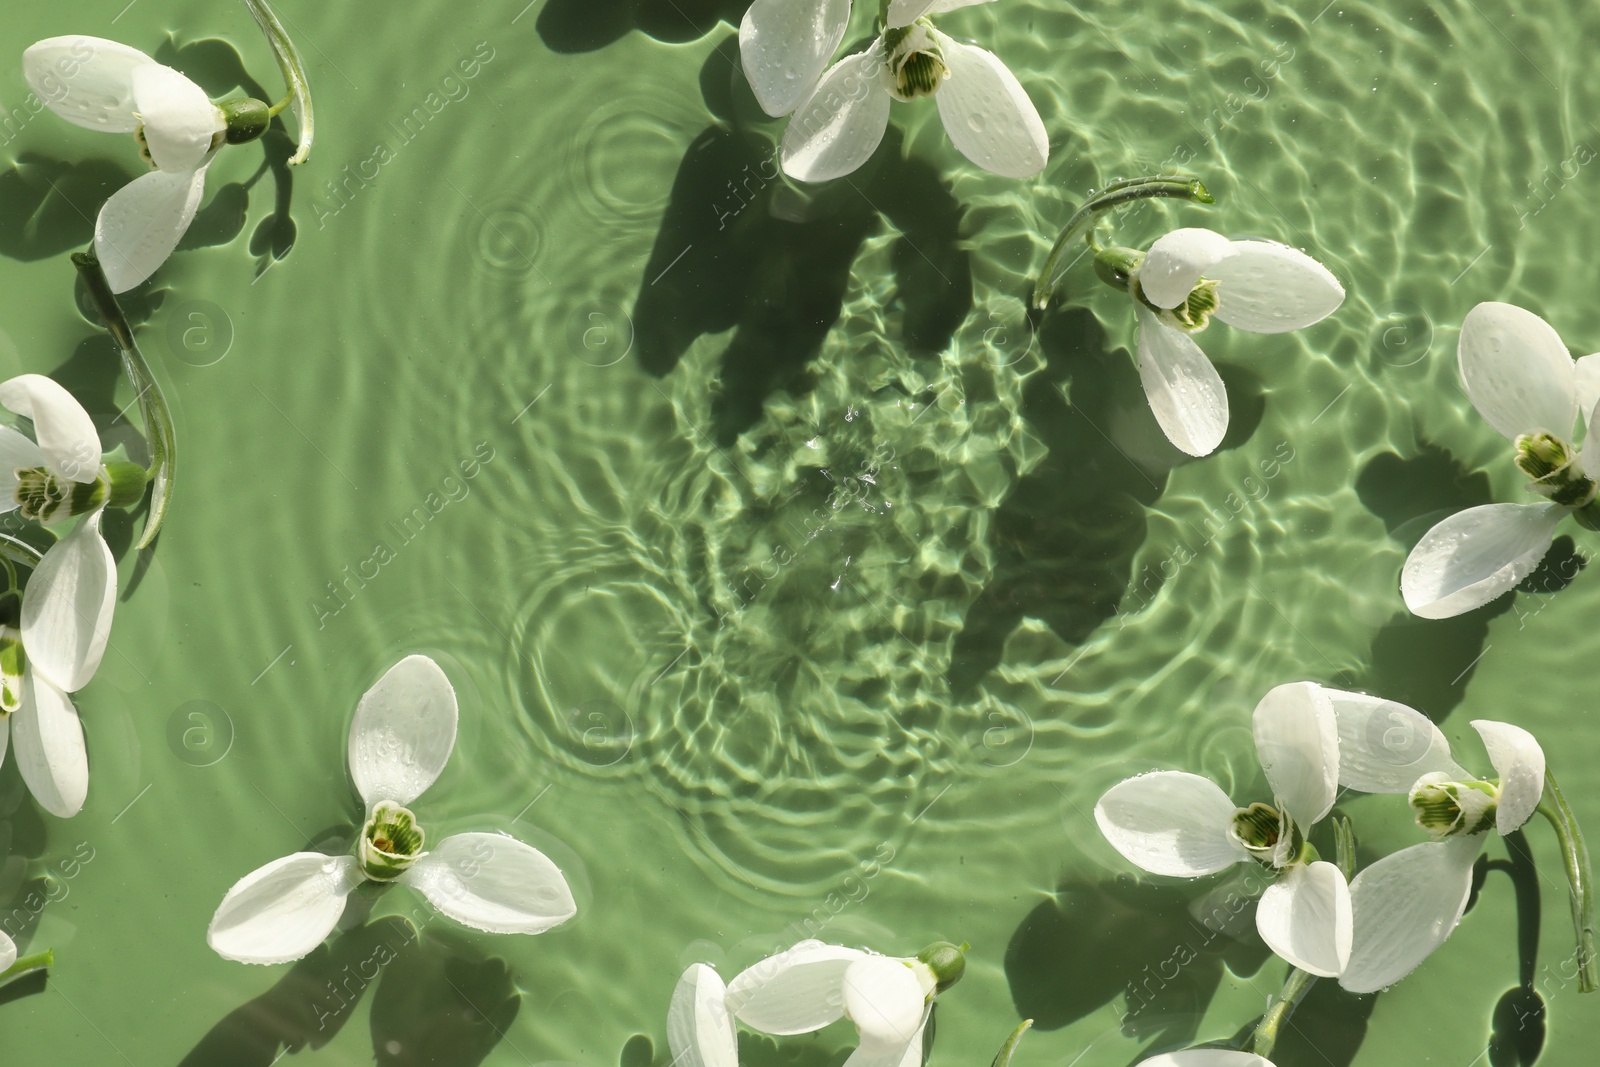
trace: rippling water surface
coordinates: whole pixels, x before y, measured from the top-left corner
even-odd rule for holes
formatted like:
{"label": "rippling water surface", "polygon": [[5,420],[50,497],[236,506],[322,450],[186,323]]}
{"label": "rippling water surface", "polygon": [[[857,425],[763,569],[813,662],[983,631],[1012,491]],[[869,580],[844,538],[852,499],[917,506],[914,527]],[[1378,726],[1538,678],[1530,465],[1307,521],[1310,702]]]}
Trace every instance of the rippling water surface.
{"label": "rippling water surface", "polygon": [[[130,304],[178,416],[184,466],[168,528],[144,572],[127,550],[112,652],[81,702],[94,767],[88,807],[70,822],[39,815],[9,762],[0,773],[0,895],[59,956],[46,990],[0,1005],[5,1062],[268,1064],[285,1041],[316,1063],[665,1064],[665,1009],[682,966],[705,959],[730,974],[803,932],[905,954],[938,937],[972,943],[968,978],[940,1003],[936,1063],[986,1063],[1022,1011],[1040,1020],[1024,1059],[1114,1066],[1179,1040],[1225,1038],[1259,1011],[1281,975],[1247,940],[1213,944],[1167,998],[1136,1012],[1121,991],[1200,928],[1153,921],[1088,813],[1113,781],[1157,766],[1209,773],[1241,800],[1260,792],[1248,713],[1268,687],[1300,677],[1383,693],[1427,710],[1479,768],[1470,718],[1510,718],[1541,736],[1581,820],[1600,829],[1600,740],[1588,721],[1600,599],[1590,580],[1446,624],[1410,619],[1396,590],[1401,559],[1439,512],[1522,493],[1502,441],[1464,400],[1454,366],[1457,324],[1479,300],[1508,300],[1542,313],[1580,353],[1600,345],[1593,293],[1596,10],[1584,3],[1158,1],[1139,5],[1007,0],[943,17],[941,27],[991,46],[1019,75],[1051,131],[1051,166],[1021,184],[977,172],[948,145],[933,107],[897,106],[886,148],[847,182],[805,189],[773,177],[774,137],[737,74],[736,3],[578,2],[326,6],[280,2],[313,72],[319,124],[313,161],[290,174],[254,148],[222,154],[194,238]],[[579,896],[579,918],[541,938],[497,938],[426,920],[420,949],[378,978],[360,976],[399,918],[341,935],[309,965],[258,969],[218,960],[203,942],[211,911],[236,878],[274,857],[352,832],[342,748],[354,702],[387,665],[410,650],[438,658],[461,694],[462,732],[449,768],[418,806],[433,833],[505,829],[556,857]],[[1056,232],[1091,187],[1165,167],[1202,176],[1217,206],[1150,206],[1119,217],[1118,240],[1137,246],[1180,224],[1277,239],[1312,251],[1349,290],[1340,312],[1312,329],[1273,337],[1210,329],[1201,340],[1228,380],[1234,427],[1216,456],[1188,462],[1160,437],[1130,362],[1132,312],[1080,262],[1036,332],[1021,301]],[[112,36],[159,55],[224,95],[235,55],[270,90],[273,62],[239,4],[97,2],[11,12],[3,34],[7,202],[0,209],[0,372],[53,372],[85,396],[110,441],[130,393],[74,302],[66,251],[85,243],[99,199],[134,171],[133,146],[28,113],[18,55],[30,41],[64,32]],[[1411,980],[1372,1001],[1313,994],[1278,1062],[1476,1063],[1496,1000],[1518,980],[1515,901],[1497,874],[1457,935]],[[1558,858],[1546,831],[1529,829],[1545,905],[1538,985],[1550,1004],[1546,1064],[1579,1063],[1600,1032],[1562,967],[1571,945]],[[1350,801],[1365,841],[1381,852],[1411,841],[1393,806]],[[783,1043],[783,1063],[825,1067],[853,1042],[847,1026]],[[361,906],[423,922],[428,909],[398,888]],[[1168,886],[1160,915],[1186,914]]]}

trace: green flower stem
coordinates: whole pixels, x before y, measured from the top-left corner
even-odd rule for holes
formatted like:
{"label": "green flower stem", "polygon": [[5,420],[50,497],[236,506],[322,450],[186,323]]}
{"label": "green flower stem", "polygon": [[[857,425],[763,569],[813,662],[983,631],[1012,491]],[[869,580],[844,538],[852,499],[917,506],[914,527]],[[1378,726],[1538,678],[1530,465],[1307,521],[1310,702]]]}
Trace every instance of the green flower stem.
{"label": "green flower stem", "polygon": [[1158,175],[1114,181],[1093,196],[1076,211],[1056,240],[1033,290],[1032,301],[1034,309],[1044,309],[1067,264],[1062,262],[1067,248],[1081,236],[1088,237],[1093,248],[1092,227],[1099,213],[1142,199],[1159,198],[1175,198],[1203,204],[1212,204],[1216,201],[1199,179],[1178,175]]}
{"label": "green flower stem", "polygon": [[1249,1051],[1265,1059],[1270,1059],[1281,1026],[1290,1016],[1316,980],[1316,976],[1296,968],[1291,968],[1279,997],[1268,1009],[1259,1022],[1249,1043]]}
{"label": "green flower stem", "polygon": [[1001,1048],[992,1062],[991,1067],[1009,1067],[1010,1062],[1024,1034],[1033,1025],[1034,1019],[1024,1019],[1012,1032]]}
{"label": "green flower stem", "polygon": [[287,96],[269,109],[271,115],[277,116],[286,106],[293,106],[299,125],[298,149],[288,161],[292,165],[303,163],[308,157],[315,135],[315,118],[304,63],[282,24],[265,0],[244,0],[246,7],[266,37],[278,63],[288,90]]}
{"label": "green flower stem", "polygon": [[0,983],[7,982],[11,979],[36,969],[54,966],[53,950],[47,950],[18,958],[11,967],[0,973]]}
{"label": "green flower stem", "polygon": [[104,323],[120,350],[125,371],[136,392],[149,443],[151,464],[149,471],[152,487],[150,510],[143,535],[137,546],[142,550],[155,540],[168,507],[175,475],[176,455],[175,431],[170,411],[160,388],[138,348],[131,329],[112,292],[98,261],[92,253],[76,253],[71,257]]}
{"label": "green flower stem", "polygon": [[1577,943],[1580,991],[1592,992],[1600,987],[1600,967],[1597,963],[1593,922],[1592,875],[1587,849],[1577,822],[1554,777],[1547,769],[1544,796],[1537,810],[1549,820],[1557,836],[1569,879],[1569,893]]}

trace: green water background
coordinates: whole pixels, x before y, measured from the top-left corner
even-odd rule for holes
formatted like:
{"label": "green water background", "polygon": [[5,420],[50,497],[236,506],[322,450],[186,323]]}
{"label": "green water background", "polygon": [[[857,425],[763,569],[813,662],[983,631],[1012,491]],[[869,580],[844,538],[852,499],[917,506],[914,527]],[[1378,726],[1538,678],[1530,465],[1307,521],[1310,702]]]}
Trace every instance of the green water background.
{"label": "green water background", "polygon": [[[104,667],[79,698],[93,765],[88,805],[70,822],[38,814],[9,761],[0,772],[0,894],[25,910],[49,889],[23,944],[58,950],[47,988],[0,1005],[6,1062],[266,1064],[288,1034],[317,1062],[455,1063],[611,1065],[639,1032],[665,1064],[665,1007],[682,966],[703,959],[728,976],[803,932],[904,955],[939,937],[973,944],[966,980],[940,1002],[935,1064],[986,1064],[1023,1009],[1041,1018],[1018,1063],[1126,1064],[1148,1043],[1226,1037],[1262,1009],[1282,969],[1221,937],[1123,1035],[1125,985],[1203,940],[1176,891],[1114,889],[1128,869],[1092,826],[1093,801],[1122,776],[1162,766],[1211,774],[1239,800],[1264,798],[1247,725],[1262,692],[1300,677],[1382,693],[1433,714],[1470,768],[1488,770],[1468,720],[1504,717],[1540,736],[1582,822],[1600,828],[1600,744],[1587,719],[1599,613],[1592,578],[1449,624],[1408,619],[1395,588],[1400,560],[1441,509],[1523,497],[1503,441],[1469,408],[1453,368],[1457,323],[1478,300],[1505,299],[1544,314],[1579,353],[1600,346],[1589,258],[1596,243],[1591,4],[1162,2],[1124,5],[1007,0],[940,20],[995,50],[1022,79],[1052,135],[1050,168],[1023,184],[979,173],[948,146],[932,106],[894,108],[899,139],[850,182],[815,197],[762,178],[761,122],[729,61],[730,26],[678,34],[664,4],[310,5],[280,5],[310,65],[320,121],[313,159],[282,185],[282,145],[224,151],[191,242],[128,304],[177,415],[183,465],[168,528],[117,617]],[[429,920],[418,948],[367,981],[394,924],[342,937],[304,969],[244,967],[210,953],[203,931],[227,887],[259,864],[345,831],[357,816],[342,749],[356,698],[392,661],[413,650],[438,658],[461,695],[462,729],[450,766],[416,808],[432,834],[505,829],[549,852],[573,882],[579,918],[539,938],[490,937]],[[1054,234],[1089,187],[1168,165],[1201,175],[1219,204],[1130,212],[1117,236],[1138,245],[1179,224],[1280,239],[1316,254],[1350,292],[1329,322],[1277,338],[1209,330],[1201,341],[1228,378],[1235,427],[1218,455],[1186,464],[1158,436],[1129,361],[1130,309],[1077,265],[1059,312],[1031,335],[1020,301]],[[67,250],[85,245],[99,199],[137,171],[133,145],[40,115],[6,130],[0,373],[52,372],[79,392],[110,441],[131,439],[111,348],[76,310]],[[1296,1021],[1314,1047],[1281,1050],[1279,1065],[1349,1061],[1329,1032],[1371,1012],[1356,1064],[1475,1063],[1497,998],[1517,981],[1514,896],[1497,873],[1475,911],[1419,973],[1374,1003],[1321,986]],[[19,52],[54,33],[110,36],[160,55],[224,95],[230,42],[268,90],[278,75],[242,4],[139,2],[30,7],[7,15],[0,105],[26,108]],[[1545,905],[1538,985],[1549,1001],[1548,1065],[1583,1063],[1600,1027],[1562,968],[1572,943],[1556,852],[1539,825],[1528,831]],[[1371,858],[1416,839],[1394,802],[1346,799]],[[746,1058],[821,1067],[854,1043],[844,1025]],[[395,888],[372,911],[429,919],[422,900]],[[289,256],[271,260],[280,195],[296,223]],[[127,525],[110,531],[127,591],[137,569]]]}

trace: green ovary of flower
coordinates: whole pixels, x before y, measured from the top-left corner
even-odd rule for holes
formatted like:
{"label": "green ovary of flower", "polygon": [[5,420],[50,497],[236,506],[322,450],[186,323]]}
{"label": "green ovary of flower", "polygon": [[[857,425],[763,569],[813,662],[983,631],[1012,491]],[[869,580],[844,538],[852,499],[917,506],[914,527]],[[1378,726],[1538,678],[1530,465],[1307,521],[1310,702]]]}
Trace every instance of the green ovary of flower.
{"label": "green ovary of flower", "polygon": [[1530,488],[1556,503],[1572,507],[1583,507],[1595,498],[1597,486],[1585,473],[1573,448],[1567,441],[1551,433],[1541,431],[1536,433],[1519,435],[1514,442],[1517,466],[1531,480]]}
{"label": "green ovary of flower", "polygon": [[1482,781],[1454,782],[1443,772],[1436,772],[1423,776],[1413,787],[1408,798],[1419,825],[1437,840],[1451,837],[1468,836],[1485,831],[1495,826],[1500,790],[1498,783]]}
{"label": "green ovary of flower", "polygon": [[393,802],[383,801],[376,806],[363,828],[358,847],[358,859],[363,873],[367,878],[378,881],[389,881],[399,876],[422,856],[425,834],[410,810]]}

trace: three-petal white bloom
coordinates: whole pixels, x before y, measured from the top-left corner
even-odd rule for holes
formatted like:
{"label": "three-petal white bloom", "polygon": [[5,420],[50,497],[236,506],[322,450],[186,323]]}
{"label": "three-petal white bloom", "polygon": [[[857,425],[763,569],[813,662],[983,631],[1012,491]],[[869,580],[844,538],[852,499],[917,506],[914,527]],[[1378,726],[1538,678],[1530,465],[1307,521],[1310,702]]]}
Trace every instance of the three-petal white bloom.
{"label": "three-petal white bloom", "polygon": [[1276,869],[1279,877],[1261,894],[1256,913],[1257,930],[1268,946],[1292,965],[1321,977],[1341,974],[1351,954],[1352,924],[1351,891],[1337,865],[1311,857],[1304,836],[1332,808],[1338,788],[1341,755],[1332,700],[1327,690],[1309,681],[1276,686],[1260,702],[1252,715],[1256,747],[1276,805],[1255,804],[1241,809],[1210,779],[1184,772],[1153,772],[1125,780],[1108,791],[1095,806],[1095,818],[1104,836],[1127,860],[1157,875],[1200,878],[1242,862],[1259,861]]}
{"label": "three-petal white bloom", "polygon": [[877,148],[887,129],[891,102],[934,96],[946,131],[959,151],[978,166],[1002,176],[1023,178],[1040,172],[1048,160],[1048,138],[1040,116],[1015,76],[989,51],[953,40],[935,28],[927,16],[993,0],[891,0],[883,32],[865,52],[852,54],[823,71],[844,36],[850,16],[850,0],[754,0],[740,24],[742,66],[759,103],[770,116],[794,113],[782,139],[782,169],[799,180],[819,182],[849,174],[863,165]]}
{"label": "three-petal white bloom", "polygon": [[36,443],[10,427],[0,426],[0,514],[21,507],[27,516],[48,524],[89,508],[77,528],[45,552],[22,596],[19,631],[0,626],[0,758],[4,757],[8,736],[14,743],[19,770],[41,808],[63,818],[76,814],[86,800],[88,763],[79,716],[68,694],[81,689],[95,675],[106,648],[116,600],[116,564],[99,528],[107,490],[99,436],[90,417],[66,389],[47,377],[28,373],[0,383],[0,405],[33,421]]}
{"label": "three-petal white bloom", "polygon": [[38,42],[23,52],[24,73],[36,94],[56,115],[87,129],[135,135],[153,169],[111,196],[97,216],[94,249],[113,292],[122,292],[143,282],[167,259],[194,218],[203,194],[205,172],[228,127],[223,111],[192,80],[126,44],[89,36],[62,36]]}
{"label": "three-petal white bloom", "polygon": [[1584,472],[1574,441],[1575,420],[1581,414],[1592,438],[1600,395],[1600,353],[1574,361],[1556,331],[1537,315],[1507,303],[1487,302],[1476,305],[1463,320],[1458,347],[1458,368],[1465,391],[1480,415],[1515,445],[1517,466],[1531,479],[1529,487],[1549,500],[1535,504],[1487,504],[1464,510],[1436,524],[1409,554],[1402,571],[1401,590],[1408,609],[1418,616],[1435,619],[1454,616],[1486,604],[1512,589],[1535,569],[1548,550],[1560,520],[1594,501],[1597,483]]}
{"label": "three-petal white bloom", "polygon": [[335,857],[304,851],[274,861],[241,878],[227,893],[208,928],[208,944],[224,958],[266,965],[299,959],[318,946],[339,921],[350,893],[364,881],[397,881],[419,890],[440,912],[469,927],[493,933],[538,934],[576,915],[576,905],[561,871],[543,853],[509,836],[487,833],[454,834],[424,852],[425,835],[407,806],[438,778],[453,748],[458,721],[455,693],[443,671],[427,656],[411,655],[395,665],[362,697],[349,731],[348,758],[352,778],[367,814],[355,854]]}
{"label": "three-petal white bloom", "polygon": [[1382,858],[1357,873],[1350,886],[1356,931],[1349,961],[1339,983],[1356,994],[1379,991],[1406,976],[1443,943],[1460,920],[1471,892],[1473,864],[1482,847],[1478,835],[1492,828],[1503,835],[1519,829],[1536,811],[1544,794],[1545,756],[1533,735],[1515,725],[1489,720],[1473,720],[1499,780],[1479,781],[1455,763],[1444,735],[1423,714],[1402,705],[1359,694],[1333,693],[1341,747],[1340,784],[1365,793],[1407,794],[1419,823],[1436,838]]}
{"label": "three-petal white bloom", "polygon": [[1316,324],[1340,306],[1346,293],[1331,272],[1304,252],[1268,240],[1231,240],[1203,227],[1171,231],[1155,241],[1129,279],[1138,321],[1136,352],[1139,372],[1150,406],[1167,438],[1190,456],[1207,456],[1220,444],[1228,425],[1229,409],[1225,387],[1213,365],[1189,335],[1204,329],[1212,317],[1234,327],[1256,333],[1283,333]]}

